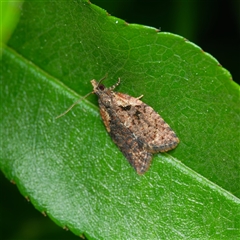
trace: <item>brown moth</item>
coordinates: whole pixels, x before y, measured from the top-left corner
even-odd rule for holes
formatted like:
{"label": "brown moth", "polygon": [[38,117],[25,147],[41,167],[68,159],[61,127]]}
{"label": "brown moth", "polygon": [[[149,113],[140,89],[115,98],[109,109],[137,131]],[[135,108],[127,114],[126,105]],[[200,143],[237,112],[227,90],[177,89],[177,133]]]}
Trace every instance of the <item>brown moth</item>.
{"label": "brown moth", "polygon": [[[100,112],[102,119],[107,131],[114,142],[119,148],[132,166],[139,175],[144,174],[149,168],[154,153],[165,152],[175,148],[178,144],[179,140],[175,133],[157,112],[156,112],[149,106],[141,101],[140,99],[143,95],[137,98],[132,97],[126,94],[116,92],[112,91],[120,84],[120,77],[117,83],[108,89],[101,83],[103,79],[98,82],[95,80],[90,80],[93,87],[93,91],[98,97]],[[75,103],[65,112],[57,117],[59,117],[65,114],[77,103],[82,99],[80,99]]]}

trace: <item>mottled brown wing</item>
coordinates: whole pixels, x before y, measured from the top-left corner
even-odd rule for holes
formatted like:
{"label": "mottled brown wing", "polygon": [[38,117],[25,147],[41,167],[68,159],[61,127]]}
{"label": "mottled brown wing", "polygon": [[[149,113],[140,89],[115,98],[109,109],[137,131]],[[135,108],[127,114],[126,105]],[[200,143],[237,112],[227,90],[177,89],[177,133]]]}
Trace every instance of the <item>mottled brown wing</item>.
{"label": "mottled brown wing", "polygon": [[111,137],[127,159],[131,165],[136,171],[140,175],[145,173],[148,169],[151,163],[152,158],[152,154],[145,149],[143,145],[137,140],[132,132],[127,128],[122,125],[118,118],[112,118],[111,122],[110,123],[110,131],[109,133]]}
{"label": "mottled brown wing", "polygon": [[132,133],[139,143],[141,143],[144,148],[152,153],[163,152],[169,151],[177,146],[179,142],[179,140],[175,133],[159,114],[155,112],[152,108],[144,103],[140,100],[132,97],[128,95],[120,93],[116,93],[112,100],[115,106],[115,115],[117,115],[121,124],[125,126]]}
{"label": "mottled brown wing", "polygon": [[109,134],[112,139],[122,152],[127,159],[131,165],[136,171],[140,175],[145,173],[148,169],[150,165],[152,158],[152,154],[144,148],[142,143],[137,140],[132,132],[121,123],[119,117],[113,109],[107,108],[102,104],[101,99],[99,102],[101,117],[102,115],[103,122]]}

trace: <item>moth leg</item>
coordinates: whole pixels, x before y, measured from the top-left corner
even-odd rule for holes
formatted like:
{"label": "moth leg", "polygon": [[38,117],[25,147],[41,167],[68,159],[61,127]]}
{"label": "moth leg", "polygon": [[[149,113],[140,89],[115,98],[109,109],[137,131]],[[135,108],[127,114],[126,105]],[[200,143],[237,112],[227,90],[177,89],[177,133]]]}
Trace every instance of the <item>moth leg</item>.
{"label": "moth leg", "polygon": [[135,99],[139,99],[137,100],[141,99],[144,95],[140,95],[140,96]]}

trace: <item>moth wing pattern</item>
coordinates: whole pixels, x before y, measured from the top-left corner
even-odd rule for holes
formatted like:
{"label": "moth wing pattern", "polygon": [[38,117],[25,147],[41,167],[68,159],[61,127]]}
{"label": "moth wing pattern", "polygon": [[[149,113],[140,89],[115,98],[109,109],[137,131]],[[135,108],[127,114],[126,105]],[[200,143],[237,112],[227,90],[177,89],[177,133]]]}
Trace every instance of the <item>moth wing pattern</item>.
{"label": "moth wing pattern", "polygon": [[159,114],[153,110],[153,108],[144,103],[137,98],[132,97],[126,94],[118,93],[113,93],[116,95],[112,97],[113,104],[116,106],[115,110],[122,124],[130,130],[134,135],[137,140],[143,144],[144,148],[153,153],[161,152],[165,152],[170,150],[174,148],[178,145],[179,141],[175,133]]}
{"label": "moth wing pattern", "polygon": [[100,112],[107,130],[109,130],[109,133],[112,139],[127,159],[131,165],[136,171],[139,175],[141,175],[145,173],[148,169],[151,163],[152,157],[152,153],[151,153],[144,148],[141,142],[137,141],[137,140],[130,130],[122,125],[118,118],[114,118],[111,113],[111,110],[110,113],[107,110],[103,105],[100,111]]}
{"label": "moth wing pattern", "polygon": [[111,88],[105,88],[105,85],[99,84],[96,80],[92,80],[91,82],[94,88],[94,92],[98,97],[100,112],[104,124],[112,139],[123,153],[131,165],[134,167],[138,174],[143,174],[148,170],[154,153],[161,152],[165,152],[174,148],[178,145],[179,140],[174,132],[166,122],[162,118],[162,117],[149,106],[137,98],[132,97],[126,94],[111,91],[120,83],[120,81]]}

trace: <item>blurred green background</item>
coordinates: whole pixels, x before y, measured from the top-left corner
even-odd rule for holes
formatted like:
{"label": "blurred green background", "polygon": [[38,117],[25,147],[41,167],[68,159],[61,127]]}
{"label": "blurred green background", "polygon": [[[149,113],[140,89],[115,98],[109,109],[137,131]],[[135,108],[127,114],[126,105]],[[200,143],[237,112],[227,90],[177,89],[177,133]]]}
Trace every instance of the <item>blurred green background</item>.
{"label": "blurred green background", "polygon": [[[239,61],[240,23],[240,0],[231,1],[219,0],[204,1],[202,0],[92,0],[91,2],[105,9],[109,14],[123,19],[127,22],[141,24],[151,26],[160,29],[164,32],[169,32],[181,35],[196,44],[216,58],[232,75],[235,82],[240,82]],[[60,228],[47,217],[45,217],[33,207],[31,203],[21,196],[16,186],[12,184],[0,173],[1,192],[0,213],[1,218],[0,239],[5,240],[23,240],[32,239],[37,240],[44,239],[79,239],[79,237]],[[18,21],[18,7],[12,8],[8,8],[6,2],[1,4],[1,21],[3,24],[2,33],[6,33],[5,43],[10,36],[11,31],[7,31]]]}

